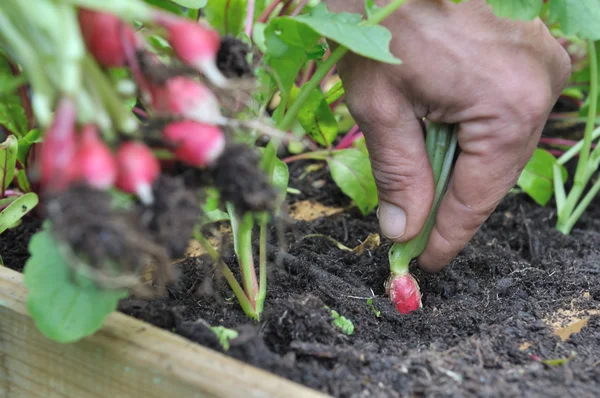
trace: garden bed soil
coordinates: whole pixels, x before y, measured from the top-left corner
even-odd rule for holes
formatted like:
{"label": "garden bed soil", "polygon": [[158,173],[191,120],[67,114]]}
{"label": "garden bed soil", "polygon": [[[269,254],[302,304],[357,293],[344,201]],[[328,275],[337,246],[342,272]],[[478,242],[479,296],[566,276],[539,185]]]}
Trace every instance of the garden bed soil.
{"label": "garden bed soil", "polygon": [[[121,301],[120,311],[219,351],[223,349],[207,325],[220,325],[239,330],[240,336],[232,342],[227,355],[337,397],[398,397],[411,396],[444,397],[482,396],[489,397],[596,397],[600,396],[600,200],[596,200],[568,237],[554,230],[555,218],[552,205],[542,208],[520,194],[509,194],[471,242],[445,270],[435,275],[413,269],[423,292],[423,308],[410,316],[400,315],[384,295],[384,283],[388,275],[387,253],[389,242],[372,238],[361,254],[344,251],[323,237],[303,238],[309,234],[324,234],[353,249],[379,228],[375,214],[363,217],[330,181],[326,168],[299,179],[307,163],[297,162],[291,170],[291,186],[303,192],[290,197],[290,213],[303,220],[313,218],[296,214],[312,197],[338,214],[287,224],[282,243],[280,224],[271,228],[268,296],[261,322],[253,323],[243,314],[224,281],[214,274],[207,256],[188,258],[174,265],[180,277],[164,298],[149,301],[132,298]],[[0,250],[6,264],[20,270],[27,257],[25,240],[40,224],[29,222],[2,235]],[[331,308],[353,322],[354,334],[346,335],[332,324]]]}

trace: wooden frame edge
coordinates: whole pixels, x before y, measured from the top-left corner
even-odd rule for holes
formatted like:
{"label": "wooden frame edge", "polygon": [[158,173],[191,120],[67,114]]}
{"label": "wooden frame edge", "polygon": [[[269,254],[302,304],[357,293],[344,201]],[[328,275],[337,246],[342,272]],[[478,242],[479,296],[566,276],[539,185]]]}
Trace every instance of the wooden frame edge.
{"label": "wooden frame edge", "polygon": [[179,398],[234,397],[279,397],[283,398],[298,397],[327,397],[321,393],[231,358],[196,344],[183,338],[118,312],[112,313],[106,320],[103,327],[95,334],[75,343],[60,344],[46,338],[38,332],[26,309],[27,290],[23,283],[23,275],[0,265],[0,396],[8,398],[143,398],[162,398],[171,396]]}

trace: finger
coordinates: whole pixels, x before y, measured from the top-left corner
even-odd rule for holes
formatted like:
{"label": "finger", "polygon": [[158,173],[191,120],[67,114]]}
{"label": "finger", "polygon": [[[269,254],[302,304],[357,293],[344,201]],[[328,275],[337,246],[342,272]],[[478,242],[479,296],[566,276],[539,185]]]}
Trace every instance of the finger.
{"label": "finger", "polygon": [[[536,147],[537,139],[541,133],[541,127],[530,132],[523,132],[517,140],[514,133],[505,129],[491,133],[496,138],[466,143],[456,162],[451,182],[438,210],[435,226],[432,231],[426,248],[418,260],[420,268],[432,272],[438,272],[455,257],[473,237],[485,221],[516,182],[522,170]],[[473,136],[473,132],[467,132],[461,127],[459,134],[459,144],[461,135]],[[520,131],[516,126],[511,130]]]}
{"label": "finger", "polygon": [[422,124],[415,115],[411,104],[403,98],[397,88],[381,77],[363,75],[358,79],[343,79],[346,88],[349,108],[364,134],[371,159],[372,170],[378,190],[379,204],[378,213],[381,231],[389,239],[400,242],[408,240],[416,236],[422,228],[432,205],[434,190],[433,175],[426,151]]}

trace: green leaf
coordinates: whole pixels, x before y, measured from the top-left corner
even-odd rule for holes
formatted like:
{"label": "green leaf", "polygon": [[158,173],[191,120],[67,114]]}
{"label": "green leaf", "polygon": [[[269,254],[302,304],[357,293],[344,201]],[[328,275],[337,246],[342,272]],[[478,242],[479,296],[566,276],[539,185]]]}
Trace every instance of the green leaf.
{"label": "green leaf", "polygon": [[279,88],[284,95],[282,100],[287,100],[287,97],[301,69],[308,57],[308,50],[312,48],[319,40],[319,35],[308,27],[289,18],[274,18],[267,26],[264,31],[265,41],[265,45],[267,49],[266,58],[267,67],[275,72]]}
{"label": "green leaf", "polygon": [[220,221],[229,220],[229,215],[225,212],[220,209],[220,196],[218,190],[215,188],[209,188],[205,190],[206,199],[202,205],[202,209],[204,214],[204,218],[203,222],[208,224]]}
{"label": "green leaf", "polygon": [[255,46],[263,53],[267,53],[267,48],[265,42],[265,34],[266,24],[258,22],[254,24],[252,32],[252,40]]}
{"label": "green leaf", "polygon": [[211,329],[215,334],[218,338],[221,345],[225,351],[228,351],[230,347],[230,340],[237,338],[239,334],[236,330],[226,328],[222,326],[212,326]]}
{"label": "green leaf", "polygon": [[329,146],[336,138],[339,130],[337,121],[327,101],[318,87],[310,95],[306,102],[302,106],[297,116],[298,120],[309,136],[319,144],[325,146]]}
{"label": "green leaf", "polygon": [[53,238],[47,223],[42,230],[35,234],[30,241],[29,250],[31,254],[24,271],[24,277],[25,283],[29,290],[28,303],[28,309],[38,329],[47,337],[61,343],[75,342],[86,336],[93,334],[101,327],[106,317],[117,308],[119,300],[127,296],[127,290],[102,290],[97,287],[88,279],[81,275],[74,275],[60,249],[60,243]]}
{"label": "green leaf", "polygon": [[278,210],[285,200],[289,179],[289,171],[287,165],[278,158],[277,159],[275,146],[271,141],[262,151],[262,154],[260,166],[267,176],[269,181],[272,185],[279,193],[279,197],[275,204],[275,209]]}
{"label": "green leaf", "polygon": [[0,212],[0,234],[1,234],[17,222],[36,206],[38,203],[38,196],[34,193],[27,193],[12,200],[11,203]]}
{"label": "green leaf", "polygon": [[327,159],[333,179],[343,192],[353,200],[364,215],[368,214],[377,206],[378,200],[376,185],[372,174],[370,161],[367,155],[358,149],[351,148],[334,152],[332,156]]}
{"label": "green leaf", "polygon": [[17,184],[19,188],[22,192],[31,192],[31,188],[28,177],[25,169],[20,169],[17,174]]}
{"label": "green leaf", "polygon": [[346,47],[351,51],[362,56],[386,63],[397,64],[401,63],[400,59],[396,58],[389,50],[389,45],[391,41],[391,33],[384,26],[363,24],[361,14],[341,13],[333,13],[328,10],[325,4],[320,3],[307,14],[294,17],[293,19],[306,25],[321,35]]}
{"label": "green leaf", "polygon": [[22,136],[27,131],[28,123],[26,115],[19,96],[16,91],[25,82],[25,75],[14,76],[9,64],[8,59],[0,52],[0,123],[7,129],[18,137]]}
{"label": "green leaf", "polygon": [[325,97],[328,104],[331,104],[336,101],[344,95],[345,93],[341,80],[340,80],[326,93]]}
{"label": "green leaf", "polygon": [[193,9],[197,9],[205,7],[207,4],[207,0],[172,0],[173,2],[178,4],[184,7]]}
{"label": "green leaf", "polygon": [[539,16],[543,5],[543,0],[487,0],[487,2],[492,8],[495,14],[499,17],[506,17],[512,19],[531,20]]}
{"label": "green leaf", "polygon": [[247,0],[209,0],[203,10],[204,15],[209,23],[222,35],[231,34],[235,36],[242,32],[244,27],[244,21],[247,10]]}
{"label": "green leaf", "polygon": [[18,152],[18,139],[13,135],[9,135],[3,143],[0,143],[0,193],[3,193],[9,186],[11,184],[14,177],[15,170]]}
{"label": "green leaf", "polygon": [[333,319],[333,325],[341,330],[344,334],[351,335],[353,334],[354,330],[354,326],[351,320],[348,319],[340,315],[337,311],[333,310],[331,310],[331,315]]}
{"label": "green leaf", "polygon": [[578,35],[583,38],[594,40],[600,40],[600,28],[599,24],[600,18],[600,1],[596,0],[551,0],[549,4],[549,13],[548,22],[552,23],[558,22],[562,31],[568,35]]}
{"label": "green leaf", "polygon": [[26,164],[27,159],[30,147],[35,143],[43,142],[39,129],[34,129],[28,132],[28,133],[18,140],[18,151],[17,160],[22,164]]}
{"label": "green leaf", "polygon": [[[535,201],[542,206],[546,205],[554,193],[553,180],[553,167],[556,162],[556,158],[551,154],[543,149],[537,148],[518,179],[517,185]],[[564,182],[567,177],[567,170],[561,165],[561,171]]]}
{"label": "green leaf", "polygon": [[[183,10],[181,6],[185,6],[180,1],[174,0],[173,1],[169,0],[143,0],[147,3],[151,5],[162,9],[170,12],[177,15],[183,15]],[[188,0],[191,3],[202,1],[206,2],[206,0]],[[187,1],[183,0],[184,4]]]}

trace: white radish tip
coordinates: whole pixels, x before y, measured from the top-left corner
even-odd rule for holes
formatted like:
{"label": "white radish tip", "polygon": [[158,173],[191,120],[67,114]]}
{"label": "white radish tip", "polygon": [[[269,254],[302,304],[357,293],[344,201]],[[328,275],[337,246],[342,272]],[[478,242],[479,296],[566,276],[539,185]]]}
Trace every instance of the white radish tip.
{"label": "white radish tip", "polygon": [[185,117],[197,122],[210,124],[222,126],[227,124],[227,119],[221,113],[218,107],[210,106],[196,106],[190,111],[185,113]]}
{"label": "white radish tip", "polygon": [[212,164],[214,162],[220,157],[223,152],[225,148],[225,137],[224,135],[220,135],[215,141],[215,142],[212,147],[208,153],[206,157],[206,161],[208,164]]}
{"label": "white radish tip", "polygon": [[146,183],[139,184],[136,190],[136,194],[142,203],[147,206],[151,205],[153,202],[153,196],[152,189],[150,185]]}
{"label": "white radish tip", "polygon": [[196,63],[196,67],[209,79],[212,83],[221,88],[225,88],[229,85],[229,81],[221,72],[217,67],[214,59],[208,58],[209,59],[204,59]]}

